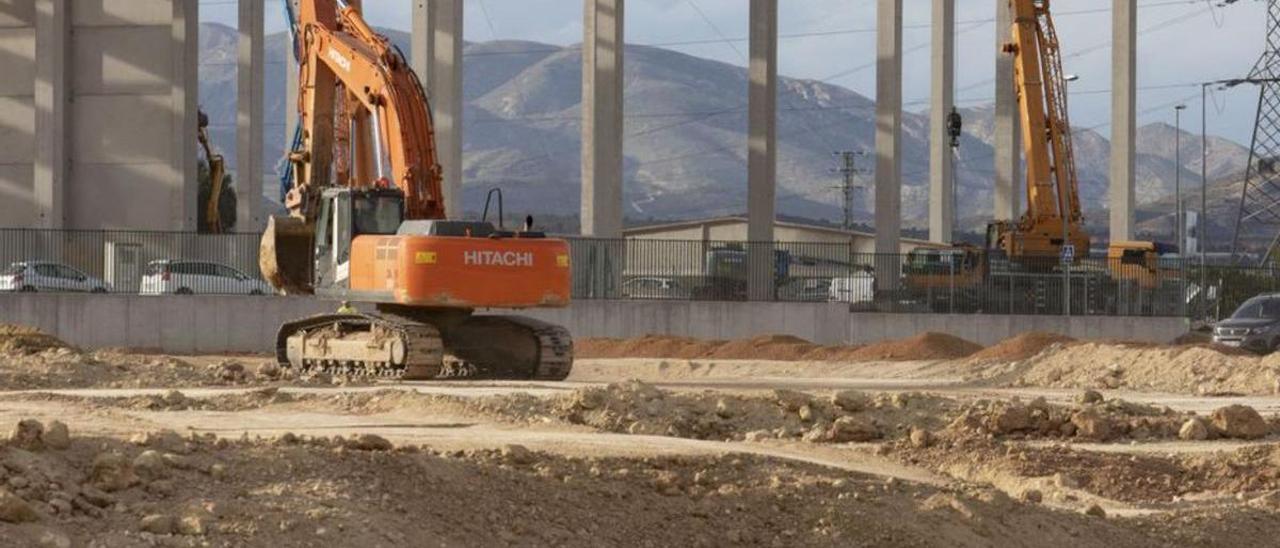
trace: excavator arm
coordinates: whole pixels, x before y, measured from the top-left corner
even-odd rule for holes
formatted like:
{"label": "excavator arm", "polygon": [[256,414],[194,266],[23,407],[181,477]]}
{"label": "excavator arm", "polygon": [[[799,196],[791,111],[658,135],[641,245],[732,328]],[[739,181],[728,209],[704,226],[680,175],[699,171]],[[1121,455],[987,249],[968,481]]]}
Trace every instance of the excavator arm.
{"label": "excavator arm", "polygon": [[339,0],[303,0],[297,7],[299,78],[298,111],[302,131],[299,146],[289,154],[293,177],[284,201],[290,216],[271,218],[263,239],[260,267],[267,281],[291,294],[311,294],[314,226],[323,190],[328,187],[366,188],[391,186],[403,193],[405,220],[443,219],[446,215],[441,194],[441,176],[428,101],[418,79],[399,50],[368,26],[360,15],[358,2]]}
{"label": "excavator arm", "polygon": [[[405,193],[405,217],[410,220],[445,218],[441,193],[441,179],[427,98],[406,60],[387,40],[368,27],[355,6],[339,1],[302,1],[299,12],[303,52],[300,70],[306,83],[299,91],[300,117],[304,129],[302,147],[291,155],[299,173],[286,204],[291,210],[300,209],[305,219],[308,196],[329,183],[357,188],[390,184]],[[356,160],[357,167],[346,181],[330,181],[326,151],[334,150],[334,127],[365,117],[373,123],[373,133],[353,132],[350,147],[357,159],[364,156],[372,158],[372,174]],[[347,108],[338,109],[334,106],[345,99]],[[340,89],[348,96],[335,96]]]}

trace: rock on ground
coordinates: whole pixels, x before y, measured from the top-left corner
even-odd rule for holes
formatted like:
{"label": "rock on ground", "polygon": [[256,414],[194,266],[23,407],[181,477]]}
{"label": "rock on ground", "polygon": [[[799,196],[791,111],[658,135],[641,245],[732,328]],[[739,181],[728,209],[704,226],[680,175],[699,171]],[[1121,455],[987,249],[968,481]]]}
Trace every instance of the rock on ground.
{"label": "rock on ground", "polygon": [[1204,420],[1198,417],[1193,417],[1185,422],[1181,427],[1178,434],[1179,438],[1185,441],[1200,441],[1208,438],[1209,430]]}
{"label": "rock on ground", "polygon": [[1264,437],[1270,433],[1270,427],[1262,417],[1251,407],[1237,404],[1217,409],[1212,413],[1211,420],[1215,429],[1225,437],[1245,439],[1256,439]]}
{"label": "rock on ground", "polygon": [[6,489],[0,487],[0,522],[16,523],[33,522],[39,520],[39,516],[33,508],[26,501],[11,493]]}

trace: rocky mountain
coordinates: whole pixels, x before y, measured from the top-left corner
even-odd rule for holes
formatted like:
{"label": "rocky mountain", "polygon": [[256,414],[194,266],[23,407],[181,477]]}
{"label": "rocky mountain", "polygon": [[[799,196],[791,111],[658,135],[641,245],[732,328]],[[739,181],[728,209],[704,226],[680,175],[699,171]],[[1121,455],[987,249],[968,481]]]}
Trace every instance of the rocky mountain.
{"label": "rocky mountain", "polygon": [[[626,52],[625,191],[628,218],[639,220],[705,217],[746,211],[746,69],[659,48],[629,45]],[[547,214],[576,215],[579,199],[581,62],[579,49],[516,40],[467,44],[466,48],[464,152],[465,208],[479,209],[484,191],[499,185],[517,210]],[[809,219],[840,219],[838,178],[830,172],[833,150],[874,151],[874,102],[846,88],[816,81],[783,77],[779,85],[778,213]],[[1184,131],[1181,137],[1182,162],[1174,162],[1175,130],[1164,123],[1140,127],[1138,136],[1137,185],[1140,205],[1153,205],[1173,192],[1175,171],[1181,171],[1183,181],[1198,185],[1200,169],[1199,137]],[[234,162],[235,30],[216,25],[202,26],[201,104],[212,115],[214,139]],[[964,109],[965,131],[956,162],[960,205],[966,227],[980,227],[991,211],[992,145],[992,108]],[[927,218],[928,120],[926,112],[904,113],[903,224],[920,228]],[[1105,222],[1104,210],[1108,177],[1109,143],[1091,129],[1077,129],[1075,140],[1082,195],[1091,220]],[[285,141],[284,117],[285,37],[278,34],[267,39],[267,167],[273,172]],[[1215,180],[1243,170],[1248,150],[1228,140],[1211,137],[1209,176]],[[869,201],[860,197],[856,214],[860,221],[870,220]],[[388,30],[389,37],[407,51],[407,34]],[[270,196],[278,194],[273,181],[264,192]],[[870,174],[859,176],[865,186]],[[869,156],[862,167],[871,168]]]}

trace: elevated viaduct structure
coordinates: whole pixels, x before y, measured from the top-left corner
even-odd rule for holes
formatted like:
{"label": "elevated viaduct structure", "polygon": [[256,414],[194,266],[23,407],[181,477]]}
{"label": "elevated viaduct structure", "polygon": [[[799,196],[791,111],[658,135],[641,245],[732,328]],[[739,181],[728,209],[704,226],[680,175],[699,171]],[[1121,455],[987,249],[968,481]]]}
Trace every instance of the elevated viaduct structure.
{"label": "elevated viaduct structure", "polygon": [[[196,229],[196,119],[198,0],[0,0],[0,121],[0,218],[6,226],[58,228],[115,228],[186,230]],[[877,249],[886,253],[899,249],[901,218],[902,27],[905,9],[932,9],[932,131],[930,235],[934,241],[950,241],[955,217],[949,152],[945,147],[945,115],[953,105],[955,8],[949,0],[909,3],[898,0],[877,0],[875,197]],[[582,217],[583,234],[614,239],[622,234],[625,0],[583,0]],[[462,185],[463,0],[401,0],[412,3],[412,60],[432,99],[448,206],[458,212]],[[778,0],[751,0],[743,6],[749,10],[749,62],[748,215],[751,241],[771,241],[776,198]],[[1113,0],[1113,137],[1110,201],[1113,239],[1133,235],[1136,9],[1131,0]],[[263,114],[264,12],[274,0],[238,2],[240,34],[237,133],[239,195],[253,198],[263,193],[262,146],[266,124]],[[1021,210],[1018,133],[1009,55],[1001,50],[1009,28],[1007,0],[990,0],[997,17],[994,188],[996,219],[1014,219]],[[266,220],[259,199],[239,200],[238,230],[255,230]],[[758,268],[768,268],[767,253],[761,253]]]}

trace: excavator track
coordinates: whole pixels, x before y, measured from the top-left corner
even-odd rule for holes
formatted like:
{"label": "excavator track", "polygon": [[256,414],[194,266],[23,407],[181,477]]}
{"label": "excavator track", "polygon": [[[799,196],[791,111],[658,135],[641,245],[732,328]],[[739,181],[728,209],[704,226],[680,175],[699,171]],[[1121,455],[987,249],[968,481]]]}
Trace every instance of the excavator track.
{"label": "excavator track", "polygon": [[563,327],[519,316],[470,316],[456,322],[426,314],[339,314],[315,316],[282,325],[277,337],[277,359],[281,366],[306,375],[321,373],[352,378],[376,378],[392,380],[466,379],[564,380],[571,371],[573,358],[572,337]]}
{"label": "excavator track", "polygon": [[442,368],[443,346],[439,331],[434,326],[374,315],[358,314],[335,314],[316,316],[284,324],[277,335],[277,360],[282,367],[293,369],[304,375],[320,373],[356,378],[368,377],[393,379],[406,378],[434,378]]}

